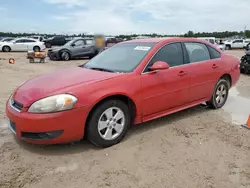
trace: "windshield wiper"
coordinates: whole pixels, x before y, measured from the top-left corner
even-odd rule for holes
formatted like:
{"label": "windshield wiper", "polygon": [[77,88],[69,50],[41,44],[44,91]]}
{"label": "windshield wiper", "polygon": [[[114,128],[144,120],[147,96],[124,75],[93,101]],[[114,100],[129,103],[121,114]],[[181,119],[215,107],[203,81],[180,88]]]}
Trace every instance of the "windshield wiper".
{"label": "windshield wiper", "polygon": [[96,67],[88,67],[88,69],[96,70],[108,72],[116,72],[114,71],[109,69]]}

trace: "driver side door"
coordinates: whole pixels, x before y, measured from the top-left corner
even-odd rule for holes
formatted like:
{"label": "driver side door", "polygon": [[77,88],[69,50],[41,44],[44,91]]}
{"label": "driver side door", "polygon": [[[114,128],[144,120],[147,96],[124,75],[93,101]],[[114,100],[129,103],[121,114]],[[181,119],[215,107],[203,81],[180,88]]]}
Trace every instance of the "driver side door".
{"label": "driver side door", "polygon": [[25,39],[21,39],[19,40],[18,40],[14,43],[12,47],[11,47],[13,51],[25,51],[27,48],[27,46],[24,40]]}
{"label": "driver side door", "polygon": [[[142,91],[143,89],[142,99],[143,117],[149,120],[151,115],[160,114],[164,113],[170,110],[188,103],[189,97],[190,75],[189,77],[188,65],[184,63],[184,54],[182,45],[179,41],[178,43],[174,43],[168,44],[162,47],[153,57],[145,69],[141,76],[142,84]],[[157,71],[150,71],[150,67],[157,61],[162,61],[168,63],[170,67],[169,69]]]}
{"label": "driver side door", "polygon": [[72,56],[77,57],[79,57],[83,55],[84,53],[85,47],[84,49],[84,44],[85,44],[83,39],[78,39],[80,40],[77,40],[74,42],[71,50]]}

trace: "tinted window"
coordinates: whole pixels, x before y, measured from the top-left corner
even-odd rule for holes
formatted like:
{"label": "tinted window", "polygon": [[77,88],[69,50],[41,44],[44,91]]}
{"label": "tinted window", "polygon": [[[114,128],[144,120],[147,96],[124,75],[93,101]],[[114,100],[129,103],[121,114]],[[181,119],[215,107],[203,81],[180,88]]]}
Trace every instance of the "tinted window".
{"label": "tinted window", "polygon": [[36,41],[28,39],[24,39],[23,42],[29,43],[32,42],[36,42]]}
{"label": "tinted window", "polygon": [[232,43],[243,43],[243,40],[236,40]]}
{"label": "tinted window", "polygon": [[214,59],[222,57],[221,56],[220,52],[219,52],[215,49],[209,46],[207,46],[209,50],[211,59]]}
{"label": "tinted window", "polygon": [[84,45],[84,41],[82,40],[77,40],[74,44],[77,46],[83,46]]}
{"label": "tinted window", "polygon": [[209,39],[209,41],[211,44],[215,44],[214,40],[213,39]]}
{"label": "tinted window", "polygon": [[190,62],[192,63],[196,62],[205,61],[210,59],[210,55],[208,49],[205,44],[199,43],[184,43],[186,47],[189,57]]}
{"label": "tinted window", "polygon": [[170,67],[178,66],[184,64],[183,61],[183,53],[181,43],[172,43],[174,44],[170,44],[163,47],[157,52],[150,62],[147,68],[146,67],[146,71],[148,71],[148,68],[153,65],[156,61],[161,61],[166,62],[168,63]]}
{"label": "tinted window", "polygon": [[16,43],[23,43],[23,40],[17,40]]}
{"label": "tinted window", "polygon": [[134,70],[140,63],[143,59],[145,57],[155,44],[156,43],[125,43],[123,44],[119,44],[108,49],[103,51],[103,52],[96,56],[83,66],[86,68],[94,69],[92,68],[104,69],[116,72],[130,72]]}

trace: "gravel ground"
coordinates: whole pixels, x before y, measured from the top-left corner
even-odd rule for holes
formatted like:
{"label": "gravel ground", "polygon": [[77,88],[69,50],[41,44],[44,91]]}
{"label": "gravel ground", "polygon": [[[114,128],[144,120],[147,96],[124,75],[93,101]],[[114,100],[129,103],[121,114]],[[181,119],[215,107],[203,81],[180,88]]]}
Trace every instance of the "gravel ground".
{"label": "gravel ground", "polygon": [[[249,159],[250,153],[250,132],[239,125],[246,122],[249,114],[250,98],[250,76],[242,75],[237,86],[232,89],[227,103],[223,109],[211,110],[203,106],[198,106],[172,115],[139,125],[133,126],[123,141],[119,144],[107,149],[98,149],[85,141],[64,145],[42,146],[26,144],[15,139],[8,129],[4,113],[6,100],[15,88],[24,81],[29,78],[61,68],[74,66],[84,63],[84,60],[65,62],[51,62],[44,64],[30,64],[25,58],[25,53],[0,53],[0,142],[0,188],[7,188],[78,188],[117,187],[126,188],[130,187],[153,188],[167,187],[180,188],[250,188],[250,163]],[[239,58],[243,55],[244,51],[228,51]],[[8,64],[8,58],[14,57],[17,61],[12,65]]]}

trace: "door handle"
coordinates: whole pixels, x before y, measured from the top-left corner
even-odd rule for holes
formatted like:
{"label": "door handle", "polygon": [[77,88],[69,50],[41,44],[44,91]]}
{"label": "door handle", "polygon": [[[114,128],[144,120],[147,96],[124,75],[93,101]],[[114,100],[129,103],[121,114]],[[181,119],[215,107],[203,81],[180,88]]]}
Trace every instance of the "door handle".
{"label": "door handle", "polygon": [[84,45],[82,48],[86,48]]}
{"label": "door handle", "polygon": [[216,64],[213,64],[212,68],[215,68],[213,69],[220,67]]}
{"label": "door handle", "polygon": [[185,71],[180,71],[178,74],[178,76],[183,76],[187,74],[187,72]]}

